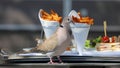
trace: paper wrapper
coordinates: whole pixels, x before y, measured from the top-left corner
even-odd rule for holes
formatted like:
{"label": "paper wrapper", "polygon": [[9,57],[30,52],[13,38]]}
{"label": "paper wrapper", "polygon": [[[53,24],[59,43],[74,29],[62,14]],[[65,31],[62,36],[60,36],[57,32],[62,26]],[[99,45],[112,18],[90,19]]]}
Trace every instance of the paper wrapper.
{"label": "paper wrapper", "polygon": [[[79,51],[79,55],[82,55],[83,52],[85,47],[84,44],[85,46],[85,42],[87,38],[90,27],[90,25],[83,23],[75,23],[75,21],[73,25],[73,23],[70,23],[70,28],[71,26],[72,33],[74,37],[74,38],[77,48],[78,53]],[[74,16],[79,18],[79,16],[76,11],[72,10],[68,16]]]}
{"label": "paper wrapper", "polygon": [[78,23],[74,23],[76,24],[70,24],[73,36],[74,36],[74,39],[77,46],[77,49],[79,53],[79,55],[82,55],[82,53],[85,47],[84,44],[85,46],[85,42],[87,38],[90,27],[91,26],[84,26],[84,23],[83,25]]}
{"label": "paper wrapper", "polygon": [[59,25],[59,22],[55,21],[48,21],[41,18],[41,13],[42,9],[41,8],[38,15],[39,17],[39,19],[42,25],[45,35],[46,38],[49,38],[57,29]]}
{"label": "paper wrapper", "polygon": [[69,14],[68,16],[72,17],[73,16],[78,17],[76,18],[80,18],[80,17],[76,11],[74,10],[72,10]]}

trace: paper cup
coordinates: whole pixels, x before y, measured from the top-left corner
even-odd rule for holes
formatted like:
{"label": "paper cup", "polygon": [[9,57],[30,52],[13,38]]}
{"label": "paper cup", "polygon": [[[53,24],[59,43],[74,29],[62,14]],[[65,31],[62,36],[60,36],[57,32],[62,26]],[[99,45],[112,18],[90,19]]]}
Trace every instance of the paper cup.
{"label": "paper cup", "polygon": [[71,10],[71,11],[68,16],[72,17],[73,16],[78,17],[76,18],[80,18],[80,17],[76,11],[75,10]]}
{"label": "paper cup", "polygon": [[[71,26],[72,33],[74,37],[74,39],[76,44],[77,50],[79,53],[79,55],[82,55],[83,52],[85,47],[84,44],[85,46],[85,42],[87,38],[90,27],[90,25],[83,23],[78,23],[74,22],[74,24],[72,23],[70,23],[70,28]],[[80,18],[80,17],[76,11],[74,10],[72,10],[69,14],[68,16],[72,17],[73,15],[75,17]]]}
{"label": "paper cup", "polygon": [[78,23],[72,24],[71,22],[70,26],[72,31],[72,33],[74,37],[75,42],[77,47],[77,51],[79,52],[79,55],[82,55],[83,52],[85,47],[85,42],[87,38],[90,27],[90,25]]}
{"label": "paper cup", "polygon": [[39,19],[43,28],[45,35],[46,38],[49,38],[57,29],[59,25],[59,22],[55,21],[48,21],[41,18],[41,13],[42,9],[41,8],[38,15],[39,17]]}

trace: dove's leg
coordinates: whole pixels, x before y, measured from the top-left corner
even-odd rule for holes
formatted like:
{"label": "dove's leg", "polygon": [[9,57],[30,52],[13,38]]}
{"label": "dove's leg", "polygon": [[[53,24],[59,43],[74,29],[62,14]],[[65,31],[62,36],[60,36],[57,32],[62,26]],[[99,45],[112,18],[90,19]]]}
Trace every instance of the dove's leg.
{"label": "dove's leg", "polygon": [[54,63],[52,57],[48,57],[50,58],[50,62],[51,64]]}
{"label": "dove's leg", "polygon": [[49,56],[50,60],[48,63],[51,64],[55,64],[55,61],[54,63],[52,57]]}
{"label": "dove's leg", "polygon": [[58,59],[60,63],[64,63],[63,62],[60,57],[61,56],[57,56]]}

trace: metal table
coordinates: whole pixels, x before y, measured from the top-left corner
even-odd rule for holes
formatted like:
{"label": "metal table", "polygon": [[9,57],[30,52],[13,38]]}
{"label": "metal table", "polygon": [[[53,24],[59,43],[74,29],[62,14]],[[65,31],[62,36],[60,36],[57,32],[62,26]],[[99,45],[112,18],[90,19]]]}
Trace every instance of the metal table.
{"label": "metal table", "polygon": [[[50,64],[46,63],[49,62],[49,58],[45,57],[46,58],[27,58],[29,57],[22,59],[8,59],[4,60],[4,63],[0,64],[2,66],[32,66],[30,65],[35,66],[47,66],[45,65],[50,66],[116,66],[120,65],[120,57],[99,57],[85,56],[60,56],[62,60],[64,62],[62,65],[61,63],[55,64]],[[56,62],[58,62],[58,59],[55,57],[52,59]]]}

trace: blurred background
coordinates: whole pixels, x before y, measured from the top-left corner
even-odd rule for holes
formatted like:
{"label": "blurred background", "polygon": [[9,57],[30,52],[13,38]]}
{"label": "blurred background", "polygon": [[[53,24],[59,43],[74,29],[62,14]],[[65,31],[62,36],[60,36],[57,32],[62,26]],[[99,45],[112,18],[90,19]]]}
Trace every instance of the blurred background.
{"label": "blurred background", "polygon": [[107,32],[108,32],[108,36],[113,36],[113,35],[117,36],[120,35],[120,1],[118,0],[81,0],[0,0],[0,48],[7,48],[14,52],[21,50],[23,48],[34,47],[36,44],[35,38],[40,37],[41,31],[42,29],[41,24],[38,18],[38,15],[39,9],[43,9],[48,12],[52,9],[56,11],[59,15],[64,17],[68,15],[69,12],[73,9],[81,12],[82,16],[89,16],[93,18],[94,18],[94,25],[92,25],[88,36],[88,39],[91,39],[101,35],[102,36],[104,35],[103,30],[103,21],[106,20],[108,25]]}

